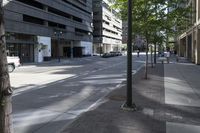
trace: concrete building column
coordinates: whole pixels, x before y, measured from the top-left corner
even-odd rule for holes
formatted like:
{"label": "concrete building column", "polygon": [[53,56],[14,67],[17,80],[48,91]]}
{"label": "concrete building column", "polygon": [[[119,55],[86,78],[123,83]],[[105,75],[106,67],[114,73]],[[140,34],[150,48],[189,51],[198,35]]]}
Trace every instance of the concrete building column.
{"label": "concrete building column", "polygon": [[194,63],[199,64],[200,64],[200,28],[199,30],[197,26],[196,40],[197,38],[196,44],[197,42],[196,49],[196,53],[195,51],[196,55],[196,62]]}
{"label": "concrete building column", "polygon": [[195,30],[193,28],[192,35],[192,62],[195,62],[195,46],[196,48],[195,44],[196,46],[195,42],[196,44],[195,37]]}
{"label": "concrete building column", "polygon": [[181,39],[179,37],[177,41],[178,43],[178,50],[177,53],[178,51],[178,56],[181,56]]}
{"label": "concrete building column", "polygon": [[[43,7],[46,12],[48,12],[48,6],[44,5],[46,6]],[[48,21],[44,21],[45,26],[48,26]]]}
{"label": "concrete building column", "polygon": [[189,46],[188,41],[188,33],[186,36],[186,46],[185,53],[184,57],[188,58],[189,57],[188,54],[189,54],[188,51],[188,44]]}
{"label": "concrete building column", "polygon": [[198,0],[196,0],[196,6],[197,4],[196,9],[196,20],[198,21],[200,18],[200,8],[199,10],[200,6],[200,1]]}
{"label": "concrete building column", "polygon": [[103,44],[102,51],[102,53],[107,53],[106,46],[106,44]]}
{"label": "concrete building column", "polygon": [[184,39],[180,39],[180,56],[183,57],[184,55],[184,51],[183,47],[184,43]]}
{"label": "concrete building column", "polygon": [[179,49],[179,53],[180,55],[178,56],[182,57],[186,57],[186,37],[182,38],[180,39],[180,43],[179,47],[180,45]]}
{"label": "concrete building column", "polygon": [[72,60],[73,58],[73,47],[74,43],[75,42],[71,41],[70,46],[71,52],[71,56],[70,56]]}

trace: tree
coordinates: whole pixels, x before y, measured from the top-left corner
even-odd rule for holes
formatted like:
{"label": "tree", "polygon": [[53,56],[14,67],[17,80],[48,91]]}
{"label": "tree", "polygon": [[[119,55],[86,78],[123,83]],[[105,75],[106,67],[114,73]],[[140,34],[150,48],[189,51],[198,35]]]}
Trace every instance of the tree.
{"label": "tree", "polygon": [[[174,26],[179,25],[179,26],[185,22],[185,18],[187,11],[184,7],[178,6],[175,9],[174,5],[180,4],[185,1],[183,0],[151,0],[153,1],[145,0],[133,0],[133,8],[132,12],[133,16],[133,34],[138,34],[146,39],[146,62],[145,73],[145,77],[147,80],[148,62],[148,48],[149,44],[162,44],[162,42],[167,42],[167,37],[168,39],[169,34],[173,34],[175,33],[174,28]],[[127,11],[126,0],[115,0],[115,7],[119,9],[120,9],[121,16],[123,20],[127,20]],[[169,9],[174,9],[169,11]]]}
{"label": "tree", "polygon": [[11,116],[12,110],[11,99],[12,93],[12,89],[10,85],[9,75],[8,70],[7,63],[6,44],[4,22],[3,5],[3,0],[0,0],[0,133],[11,133],[13,132],[12,125]]}

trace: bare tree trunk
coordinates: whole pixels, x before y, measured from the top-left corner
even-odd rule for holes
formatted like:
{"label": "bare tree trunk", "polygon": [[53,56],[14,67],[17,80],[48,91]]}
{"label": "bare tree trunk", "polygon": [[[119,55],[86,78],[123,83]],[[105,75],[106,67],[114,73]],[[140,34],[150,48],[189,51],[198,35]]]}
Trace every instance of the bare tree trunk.
{"label": "bare tree trunk", "polygon": [[0,133],[13,133],[12,122],[11,118],[12,108],[11,100],[12,94],[12,89],[10,85],[9,72],[8,74],[7,59],[6,49],[5,34],[4,22],[3,9],[3,0],[0,0]]}

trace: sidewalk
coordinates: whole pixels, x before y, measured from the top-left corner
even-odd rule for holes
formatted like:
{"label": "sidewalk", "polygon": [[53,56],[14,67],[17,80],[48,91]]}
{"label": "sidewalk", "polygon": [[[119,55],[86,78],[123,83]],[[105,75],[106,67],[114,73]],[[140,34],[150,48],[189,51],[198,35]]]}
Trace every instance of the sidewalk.
{"label": "sidewalk", "polygon": [[21,67],[27,67],[42,66],[52,66],[57,65],[55,66],[60,65],[71,65],[86,64],[86,63],[91,61],[95,58],[102,58],[98,56],[87,56],[89,57],[74,58],[73,59],[69,58],[61,58],[60,61],[60,63],[58,59],[53,59],[49,61],[45,61],[38,63],[32,62],[34,63],[23,63]]}
{"label": "sidewalk", "polygon": [[110,93],[102,102],[105,102],[98,107],[90,111],[85,113],[79,117],[72,123],[62,130],[62,133],[200,133],[200,84],[199,80],[200,74],[200,66],[194,65],[190,63],[178,63],[172,62],[169,64],[157,64],[155,68],[149,68],[149,80],[144,80],[142,77],[143,72],[138,73],[136,79],[134,79],[133,88],[133,97],[134,101],[138,107],[138,110],[134,112],[124,111],[119,107],[125,102],[126,87],[123,87]]}

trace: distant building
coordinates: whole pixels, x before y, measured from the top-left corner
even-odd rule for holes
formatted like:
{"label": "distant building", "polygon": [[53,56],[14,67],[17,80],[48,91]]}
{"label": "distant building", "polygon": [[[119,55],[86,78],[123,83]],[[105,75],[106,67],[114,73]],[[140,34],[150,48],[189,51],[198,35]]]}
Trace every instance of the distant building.
{"label": "distant building", "polygon": [[41,62],[44,60],[50,60],[51,58],[66,57],[78,57],[92,55],[92,0],[33,0],[3,0],[4,4],[5,18],[5,22],[7,42],[7,51],[9,55],[14,56],[19,56],[23,62]]}
{"label": "distant building", "polygon": [[122,43],[122,22],[118,17],[116,11],[112,9],[111,8],[109,5],[110,3],[106,0],[93,0],[93,23],[94,27],[93,34],[93,45],[94,54],[106,53],[112,51],[120,51],[120,47]]}
{"label": "distant building", "polygon": [[123,21],[122,24],[122,42],[123,44],[127,44],[128,34],[128,25],[127,21]]}
{"label": "distant building", "polygon": [[178,43],[178,55],[182,57],[186,57],[187,58],[196,64],[200,64],[200,1],[198,0],[187,0],[187,2],[186,6],[190,6],[192,10],[192,12],[189,12],[188,15],[188,22],[186,26],[186,32],[185,32],[180,35],[179,34]]}

